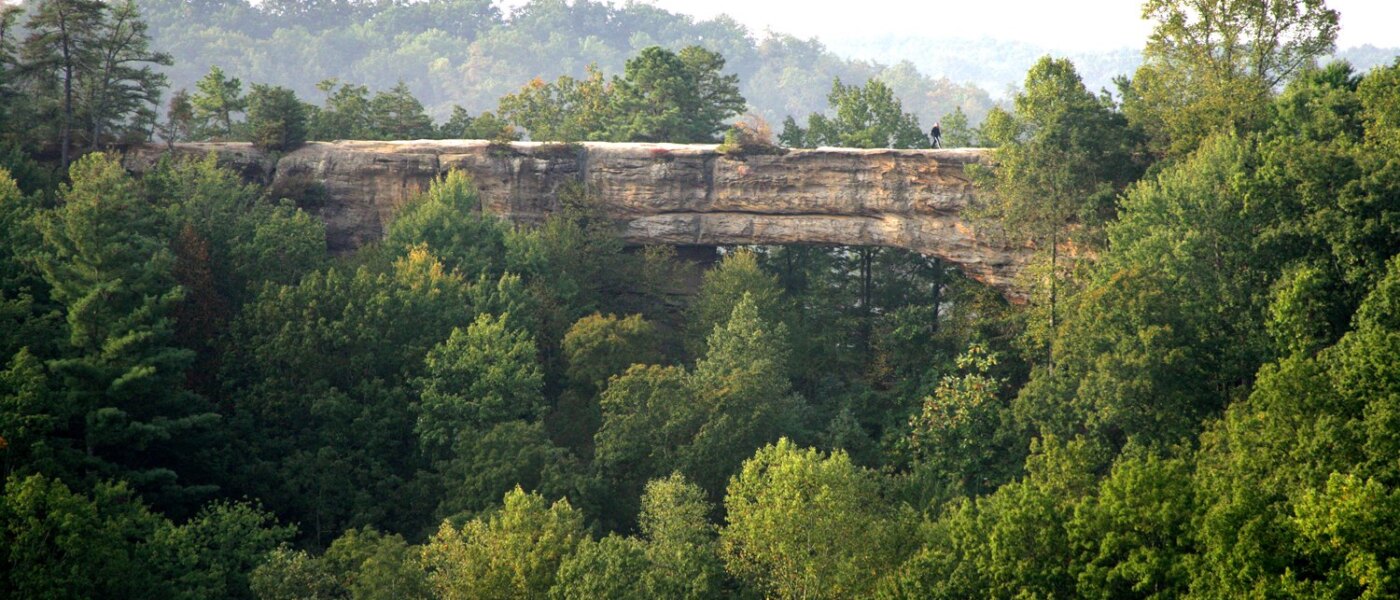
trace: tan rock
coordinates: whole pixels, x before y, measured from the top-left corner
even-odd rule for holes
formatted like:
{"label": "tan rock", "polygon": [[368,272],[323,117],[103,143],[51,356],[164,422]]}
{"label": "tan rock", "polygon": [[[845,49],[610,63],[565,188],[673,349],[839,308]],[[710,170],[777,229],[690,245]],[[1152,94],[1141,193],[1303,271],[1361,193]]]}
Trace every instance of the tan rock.
{"label": "tan rock", "polygon": [[[220,161],[275,189],[320,188],[325,202],[316,210],[326,222],[331,250],[343,252],[380,238],[396,210],[448,169],[459,169],[472,175],[481,192],[483,210],[516,223],[538,223],[559,207],[561,190],[581,186],[618,224],[620,234],[628,243],[688,245],[773,244],[832,244],[900,247],[949,260],[972,277],[998,289],[1013,301],[1024,301],[1025,293],[1017,287],[1017,277],[1030,258],[1027,248],[1008,245],[970,225],[960,214],[974,193],[963,167],[984,159],[983,150],[870,150],[834,148],[794,150],[782,155],[729,156],[719,153],[714,145],[586,143],[566,144],[519,142],[507,145],[467,140],[313,142],[275,159],[244,144],[177,144],[173,151],[181,155],[217,154]],[[131,151],[125,162],[132,171],[146,171],[165,147],[151,146]]]}

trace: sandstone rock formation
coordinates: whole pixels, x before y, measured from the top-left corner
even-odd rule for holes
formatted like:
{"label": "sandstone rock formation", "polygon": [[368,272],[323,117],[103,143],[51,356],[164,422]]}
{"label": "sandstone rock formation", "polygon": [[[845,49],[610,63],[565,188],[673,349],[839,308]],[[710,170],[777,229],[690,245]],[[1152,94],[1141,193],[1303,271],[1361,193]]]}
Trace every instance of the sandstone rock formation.
{"label": "sandstone rock formation", "polygon": [[[1030,256],[1026,248],[1008,245],[971,226],[959,215],[974,193],[963,167],[985,158],[982,150],[870,150],[835,148],[795,150],[779,155],[725,156],[713,145],[610,143],[557,144],[523,142],[504,144],[461,140],[384,142],[352,141],[311,143],[278,158],[239,143],[177,144],[172,151],[180,155],[218,154],[218,161],[275,190],[317,189],[323,200],[316,210],[326,223],[331,250],[346,251],[380,238],[396,210],[441,174],[455,168],[471,174],[479,186],[484,210],[516,223],[538,223],[559,206],[561,189],[581,186],[617,223],[622,236],[628,243],[687,245],[772,244],[834,244],[900,247],[949,260],[974,278],[998,289],[1015,302],[1025,300],[1016,280]],[[126,157],[127,168],[140,173],[169,149],[155,145],[133,150]]]}

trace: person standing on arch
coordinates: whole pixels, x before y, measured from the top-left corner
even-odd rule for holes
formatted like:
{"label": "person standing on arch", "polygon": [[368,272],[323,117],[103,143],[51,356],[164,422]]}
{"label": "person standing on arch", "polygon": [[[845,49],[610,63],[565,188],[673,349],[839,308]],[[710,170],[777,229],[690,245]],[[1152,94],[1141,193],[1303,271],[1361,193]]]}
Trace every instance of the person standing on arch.
{"label": "person standing on arch", "polygon": [[937,149],[941,148],[941,133],[940,122],[935,122],[930,132],[932,148]]}

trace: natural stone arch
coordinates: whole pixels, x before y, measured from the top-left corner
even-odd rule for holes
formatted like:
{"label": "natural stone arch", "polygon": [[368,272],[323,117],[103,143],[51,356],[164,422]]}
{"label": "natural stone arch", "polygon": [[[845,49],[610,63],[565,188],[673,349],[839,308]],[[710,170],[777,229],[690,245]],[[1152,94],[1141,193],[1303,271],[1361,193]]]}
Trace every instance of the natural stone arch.
{"label": "natural stone arch", "polygon": [[1017,281],[1029,258],[1028,248],[1006,244],[972,226],[961,215],[975,193],[964,168],[987,157],[981,149],[913,150],[827,148],[737,156],[720,153],[715,145],[596,143],[569,144],[518,142],[507,144],[468,140],[314,142],[277,158],[240,143],[183,144],[137,148],[127,155],[128,169],[144,172],[164,151],[193,156],[215,151],[221,163],[235,168],[250,179],[284,189],[318,185],[325,201],[316,211],[326,223],[331,251],[344,252],[381,238],[395,211],[436,177],[454,168],[470,174],[480,188],[483,210],[517,223],[539,223],[560,206],[561,191],[580,185],[618,225],[624,241],[635,244],[710,245],[840,244],[899,247],[944,259],[1018,303],[1026,298]]}

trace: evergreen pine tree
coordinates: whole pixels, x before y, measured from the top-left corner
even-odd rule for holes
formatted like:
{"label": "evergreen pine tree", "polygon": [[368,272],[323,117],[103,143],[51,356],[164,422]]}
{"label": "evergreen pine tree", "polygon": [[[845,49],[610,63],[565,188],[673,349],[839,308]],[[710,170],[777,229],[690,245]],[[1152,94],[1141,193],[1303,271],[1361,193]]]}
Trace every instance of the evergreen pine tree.
{"label": "evergreen pine tree", "polygon": [[370,103],[369,116],[372,130],[377,138],[393,140],[429,138],[433,136],[433,126],[431,118],[425,113],[422,105],[411,93],[406,84],[401,81],[389,91],[378,93]]}
{"label": "evergreen pine tree", "polygon": [[157,212],[141,198],[138,187],[116,159],[96,152],[77,161],[70,172],[72,184],[59,188],[60,206],[36,217],[43,242],[36,261],[66,317],[68,334],[66,356],[49,363],[60,379],[74,418],[66,425],[87,456],[90,475],[128,480],[160,507],[177,506],[199,491],[178,483],[178,465],[194,463],[201,441],[196,435],[216,419],[203,400],[186,391],[182,384],[193,353],[174,345],[174,310],[185,294],[173,275],[174,258],[161,234],[164,226]]}
{"label": "evergreen pine tree", "polygon": [[100,31],[108,6],[99,0],[43,0],[37,4],[26,24],[29,34],[23,43],[21,57],[26,66],[26,70],[35,80],[33,90],[43,104],[55,105],[58,113],[60,162],[65,169],[69,162],[80,81],[96,61],[97,41],[95,37]]}

